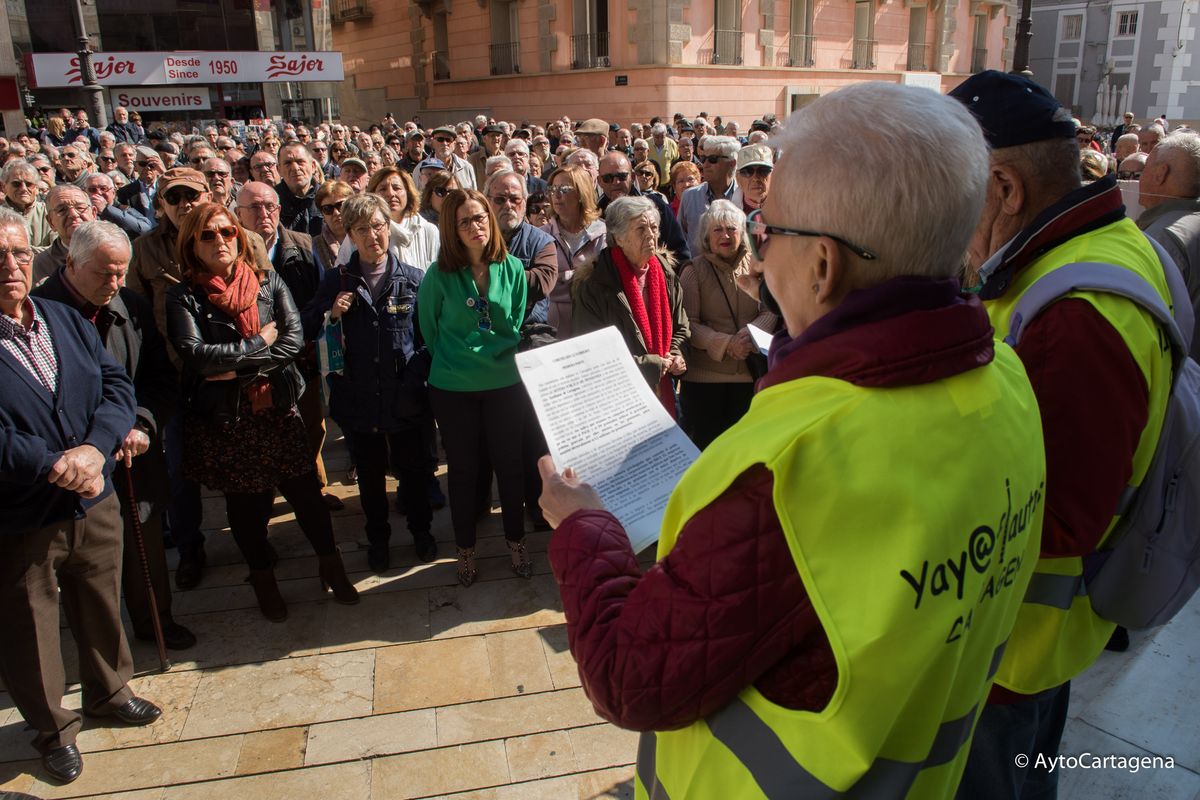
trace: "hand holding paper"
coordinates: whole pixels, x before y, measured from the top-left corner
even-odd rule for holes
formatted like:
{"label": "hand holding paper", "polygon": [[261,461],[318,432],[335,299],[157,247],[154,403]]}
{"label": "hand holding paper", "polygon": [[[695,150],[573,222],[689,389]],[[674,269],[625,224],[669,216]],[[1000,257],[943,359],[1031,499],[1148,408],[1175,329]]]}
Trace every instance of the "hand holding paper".
{"label": "hand holding paper", "polygon": [[546,521],[555,529],[566,518],[577,511],[590,509],[599,510],[604,508],[603,502],[593,487],[580,481],[573,468],[569,467],[560,475],[551,456],[543,456],[538,463],[539,470],[543,484],[543,491],[539,503]]}

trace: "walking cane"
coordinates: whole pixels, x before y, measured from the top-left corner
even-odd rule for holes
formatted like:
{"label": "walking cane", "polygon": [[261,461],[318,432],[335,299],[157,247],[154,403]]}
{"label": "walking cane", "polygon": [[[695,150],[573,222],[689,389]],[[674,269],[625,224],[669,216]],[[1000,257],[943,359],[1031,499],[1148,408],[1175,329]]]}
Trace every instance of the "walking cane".
{"label": "walking cane", "polygon": [[126,466],[124,470],[127,497],[132,514],[131,519],[136,544],[148,595],[154,634],[157,646],[161,673],[170,669],[171,663],[167,656],[164,636],[155,592],[152,580],[141,527],[140,516],[130,467]]}

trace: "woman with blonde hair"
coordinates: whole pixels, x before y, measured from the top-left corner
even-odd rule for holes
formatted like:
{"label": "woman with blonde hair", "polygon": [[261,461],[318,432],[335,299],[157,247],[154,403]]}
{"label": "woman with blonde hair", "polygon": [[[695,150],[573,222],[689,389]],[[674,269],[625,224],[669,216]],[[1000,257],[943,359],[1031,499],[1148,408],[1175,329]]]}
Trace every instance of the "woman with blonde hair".
{"label": "woman with blonde hair", "polygon": [[606,227],[597,204],[594,184],[588,172],[581,167],[567,166],[555,170],[550,176],[548,192],[551,202],[552,218],[542,229],[551,235],[555,242],[559,269],[558,280],[550,295],[549,324],[557,329],[560,339],[571,335],[571,302],[570,282],[577,269],[595,259],[605,247]]}
{"label": "woman with blonde hair", "polygon": [[[367,186],[367,193],[381,197],[388,204],[390,228],[389,250],[394,251],[401,262],[411,265],[424,272],[437,257],[440,245],[438,228],[420,215],[421,201],[412,178],[408,173],[390,165],[376,171]],[[348,263],[349,254],[338,261]]]}
{"label": "woman with blonde hair", "polygon": [[679,161],[670,168],[670,188],[672,195],[670,206],[672,212],[678,218],[680,204],[683,193],[688,189],[699,185],[703,180],[698,166],[692,162]]}
{"label": "woman with blonde hair", "polygon": [[321,232],[313,238],[313,247],[314,259],[319,266],[322,273],[336,266],[339,262],[340,249],[347,234],[341,212],[344,202],[354,194],[352,187],[343,181],[335,180],[327,180],[319,187],[313,201],[322,216],[323,223]]}

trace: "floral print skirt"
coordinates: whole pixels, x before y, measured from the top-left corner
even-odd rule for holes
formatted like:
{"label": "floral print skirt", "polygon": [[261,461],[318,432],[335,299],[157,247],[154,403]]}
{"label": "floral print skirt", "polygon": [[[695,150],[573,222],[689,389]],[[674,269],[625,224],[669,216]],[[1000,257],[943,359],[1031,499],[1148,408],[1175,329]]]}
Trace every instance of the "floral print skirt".
{"label": "floral print skirt", "polygon": [[309,447],[303,422],[296,409],[286,412],[270,409],[256,414],[245,414],[232,423],[218,423],[190,416],[184,420],[184,472],[187,478],[200,482],[211,489],[225,493],[256,493],[273,489],[282,480],[297,477],[315,469],[315,458]]}

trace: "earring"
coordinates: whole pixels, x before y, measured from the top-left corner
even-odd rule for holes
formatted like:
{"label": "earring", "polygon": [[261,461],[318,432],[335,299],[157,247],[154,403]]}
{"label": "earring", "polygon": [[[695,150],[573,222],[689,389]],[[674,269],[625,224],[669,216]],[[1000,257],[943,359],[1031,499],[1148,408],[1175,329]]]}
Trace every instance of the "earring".
{"label": "earring", "polygon": [[819,294],[820,290],[820,283],[816,283],[812,285],[812,290],[814,294]]}

